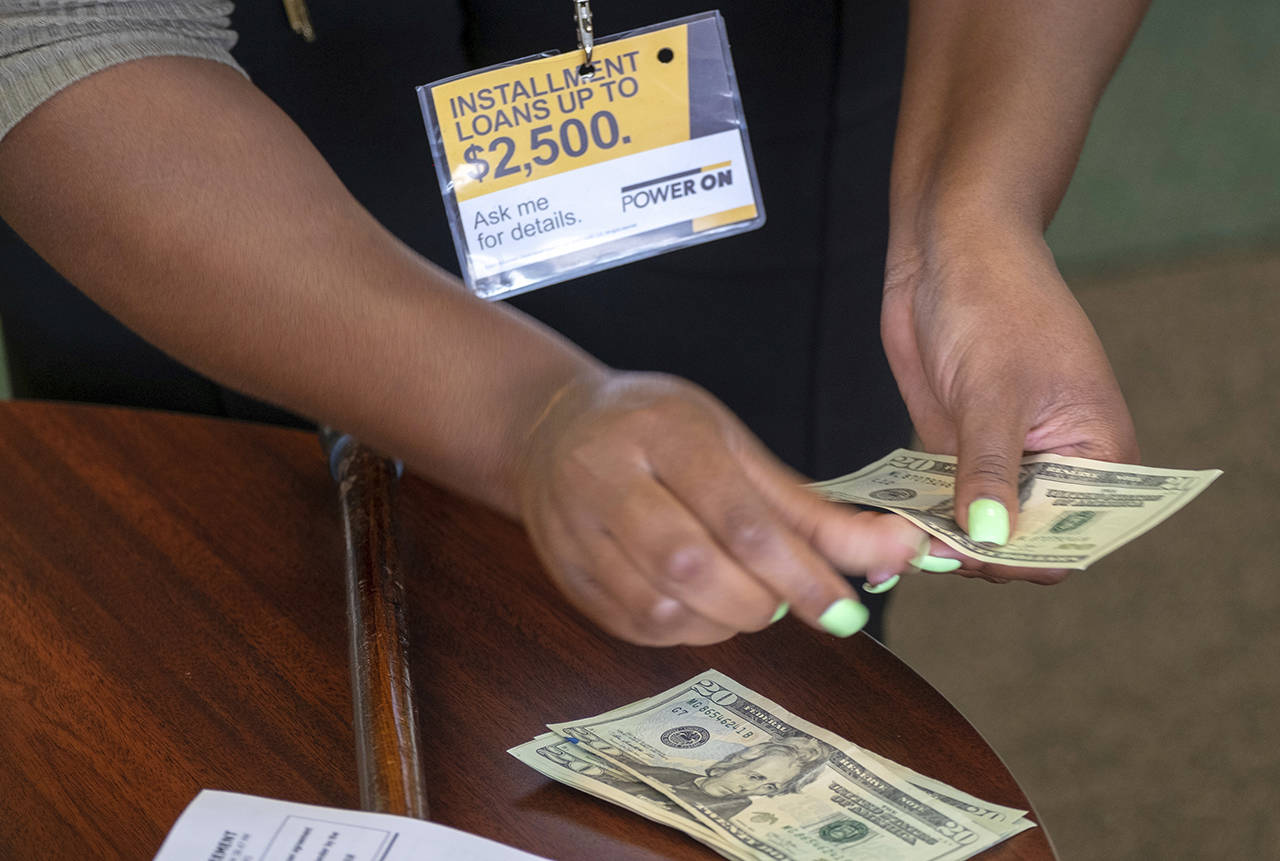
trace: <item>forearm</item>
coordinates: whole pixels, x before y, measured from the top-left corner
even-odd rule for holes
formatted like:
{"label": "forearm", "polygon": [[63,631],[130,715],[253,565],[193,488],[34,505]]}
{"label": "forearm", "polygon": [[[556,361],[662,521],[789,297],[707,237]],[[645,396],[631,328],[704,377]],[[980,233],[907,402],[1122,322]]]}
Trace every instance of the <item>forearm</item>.
{"label": "forearm", "polygon": [[452,277],[399,243],[356,203],[294,124],[236,72],[207,61],[161,58],[128,63],[82,80],[37,109],[0,143],[0,215],[73,283],[150,341],[215,379],[355,433],[430,475],[511,513],[516,510],[514,470],[523,439],[554,392],[576,377],[600,372],[602,367],[567,342],[513,311],[475,299]]}
{"label": "forearm", "polygon": [[[971,0],[918,0],[912,3],[904,86],[891,182],[890,233],[881,324],[885,351],[917,431],[927,450],[957,453],[955,508],[958,523],[978,542],[1004,544],[1017,524],[1019,463],[1024,452],[1046,452],[1127,462],[1138,459],[1132,422],[1097,335],[1057,270],[1043,235],[1069,181],[1097,101],[1141,17],[1147,0]],[[1054,582],[1065,574],[987,566],[984,576]]]}
{"label": "forearm", "polygon": [[916,242],[941,228],[965,230],[965,226],[995,223],[1042,234],[1061,200],[1080,152],[1094,108],[1139,23],[1149,0],[1001,0],[997,2],[947,2],[916,0],[911,5],[906,69],[891,185],[891,218],[895,242]]}

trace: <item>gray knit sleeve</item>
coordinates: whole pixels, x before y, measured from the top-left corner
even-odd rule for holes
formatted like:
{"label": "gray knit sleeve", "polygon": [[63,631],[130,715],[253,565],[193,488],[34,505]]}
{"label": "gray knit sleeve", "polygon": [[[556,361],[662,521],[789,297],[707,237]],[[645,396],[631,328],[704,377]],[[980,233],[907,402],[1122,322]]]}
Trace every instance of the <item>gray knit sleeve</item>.
{"label": "gray knit sleeve", "polygon": [[183,56],[215,60],[241,70],[229,53],[237,38],[229,28],[233,4],[227,0],[0,0],[0,139],[37,106],[68,85],[118,63],[153,56]]}

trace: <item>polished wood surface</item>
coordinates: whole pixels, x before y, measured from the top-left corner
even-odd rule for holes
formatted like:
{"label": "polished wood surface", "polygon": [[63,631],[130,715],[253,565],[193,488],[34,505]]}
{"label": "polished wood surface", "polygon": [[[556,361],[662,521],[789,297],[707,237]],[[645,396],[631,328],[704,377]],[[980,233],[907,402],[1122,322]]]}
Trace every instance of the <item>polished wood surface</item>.
{"label": "polished wood surface", "polygon": [[327,429],[322,434],[333,477],[338,484],[346,551],[346,586],[349,644],[349,670],[352,683],[353,719],[361,809],[425,819],[429,813],[421,759],[416,702],[409,665],[404,579],[395,532],[394,496],[400,465],[379,455],[347,435]]}
{"label": "polished wood surface", "polygon": [[[337,495],[316,437],[300,432],[211,419],[116,409],[16,402],[0,405],[0,625],[0,858],[150,858],[186,804],[204,786],[349,809],[360,805],[348,679],[343,532]],[[397,511],[423,763],[432,819],[556,859],[705,859],[717,857],[685,836],[549,781],[504,753],[540,732],[547,721],[587,716],[658,692],[711,666],[854,742],[992,801],[1025,808],[1030,805],[994,751],[936,691],[869,637],[835,640],[787,619],[764,632],[703,649],[647,649],[613,640],[566,606],[541,572],[518,526],[408,475],[398,486]],[[984,860],[1053,858],[1044,830],[1034,829],[986,852]]]}

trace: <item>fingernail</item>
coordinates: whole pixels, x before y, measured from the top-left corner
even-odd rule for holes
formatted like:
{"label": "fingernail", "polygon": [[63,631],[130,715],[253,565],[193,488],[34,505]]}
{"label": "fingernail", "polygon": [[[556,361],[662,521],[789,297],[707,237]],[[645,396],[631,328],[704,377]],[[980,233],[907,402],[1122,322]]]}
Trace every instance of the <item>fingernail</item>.
{"label": "fingernail", "polygon": [[868,582],[862,586],[863,591],[872,594],[880,594],[888,591],[895,587],[900,580],[900,575],[895,574],[888,579],[878,584],[873,585]]}
{"label": "fingernail", "polygon": [[931,541],[926,541],[921,545],[917,554],[906,563],[910,568],[919,569],[926,559],[935,558],[930,556],[929,551],[931,548]]}
{"label": "fingernail", "polygon": [[777,608],[771,619],[769,624],[774,624],[785,616],[789,610],[789,603],[783,601]]}
{"label": "fingernail", "polygon": [[863,628],[869,619],[869,611],[864,605],[850,598],[843,598],[833,603],[819,618],[819,624],[828,632],[835,636],[845,638],[853,635]]}
{"label": "fingernail", "polygon": [[917,570],[932,573],[947,573],[958,569],[962,564],[960,560],[934,556],[929,554],[931,546],[931,539],[927,535],[921,546],[918,554],[906,564]]}
{"label": "fingernail", "polygon": [[906,564],[906,571],[909,573],[914,573],[918,571],[921,560],[928,557],[932,542],[932,536],[925,534],[918,546],[917,553]]}
{"label": "fingernail", "polygon": [[999,501],[992,499],[977,499],[970,504],[968,512],[968,530],[970,538],[976,542],[1000,545],[1006,544],[1009,538],[1009,516],[1007,510]]}

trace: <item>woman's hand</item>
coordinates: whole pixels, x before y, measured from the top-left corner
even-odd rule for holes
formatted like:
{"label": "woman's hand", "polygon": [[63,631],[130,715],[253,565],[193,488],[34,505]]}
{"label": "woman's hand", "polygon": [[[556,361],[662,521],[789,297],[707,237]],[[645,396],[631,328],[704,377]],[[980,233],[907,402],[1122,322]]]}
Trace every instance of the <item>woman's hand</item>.
{"label": "woman's hand", "polygon": [[[974,540],[1003,545],[1017,524],[1019,463],[1024,453],[1048,452],[1118,462],[1137,462],[1139,455],[1131,418],[1108,361],[1091,324],[1062,279],[1043,239],[998,231],[974,231],[891,254],[885,286],[882,332],[886,353],[919,435],[927,451],[958,454],[955,517]],[[1056,583],[1068,572],[984,565],[967,559],[961,572],[991,579]]]}
{"label": "woman's hand", "polygon": [[766,627],[787,607],[805,622],[838,636],[849,636],[865,624],[867,612],[839,571],[869,572],[877,582],[903,569],[927,544],[925,534],[899,516],[856,511],[823,501],[801,486],[803,480],[776,460],[725,407],[706,392],[681,379],[655,374],[598,372],[576,380],[555,393],[531,431],[520,471],[520,509],[535,547],[555,583],[574,605],[613,635],[645,645],[707,644]]}
{"label": "woman's hand", "polygon": [[[1097,101],[1140,21],[1149,0],[946,3],[912,0],[903,86],[890,189],[890,232],[882,324],[883,342],[895,376],[926,449],[958,455],[956,518],[975,540],[1001,545],[1016,524],[1018,464],[1024,452],[1049,452],[1131,463],[1139,457],[1130,416],[1097,336],[1060,276],[1042,237],[1067,188]],[[1065,573],[970,564],[964,572],[992,578],[1057,582]]]}

